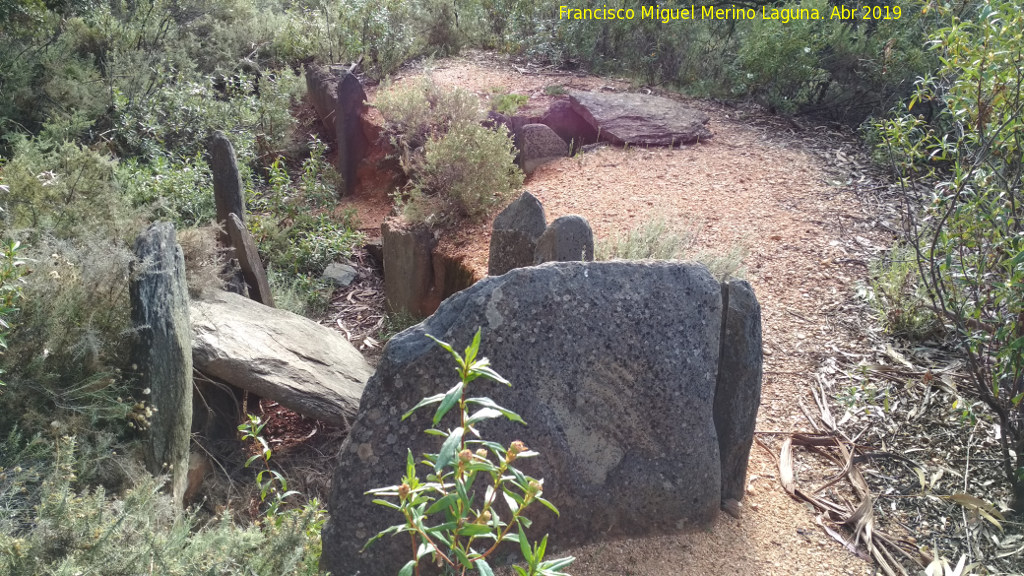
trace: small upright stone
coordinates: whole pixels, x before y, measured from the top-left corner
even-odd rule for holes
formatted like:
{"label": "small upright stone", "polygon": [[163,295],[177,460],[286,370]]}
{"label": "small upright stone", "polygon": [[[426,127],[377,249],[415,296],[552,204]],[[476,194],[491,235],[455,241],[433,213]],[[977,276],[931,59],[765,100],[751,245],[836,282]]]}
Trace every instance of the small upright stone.
{"label": "small upright stone", "polygon": [[241,221],[245,221],[245,209],[244,190],[237,164],[236,155],[231,143],[224,134],[218,131],[212,136],[208,149],[213,183],[217,221],[220,226],[224,227],[220,236],[220,242],[225,246],[231,246],[231,240],[226,228],[229,214],[236,214]]}
{"label": "small upright stone", "polygon": [[345,72],[338,81],[337,90],[337,100],[335,112],[335,130],[337,137],[338,169],[343,179],[342,189],[343,195],[349,195],[354,192],[357,179],[357,168],[367,154],[368,142],[364,133],[361,117],[366,108],[366,95],[356,75]]}
{"label": "small upright stone", "polygon": [[494,220],[489,252],[488,275],[497,276],[516,268],[533,265],[538,240],[546,228],[546,219],[544,209],[539,200],[528,192],[524,192],[521,196],[502,211]]}
{"label": "small upright stone", "polygon": [[527,175],[531,174],[541,165],[561,157],[567,157],[569,152],[568,144],[549,127],[543,124],[528,124],[520,128],[518,142],[520,150],[520,163],[523,170]]}
{"label": "small upright stone", "polygon": [[742,500],[745,493],[745,481],[749,455],[753,440],[757,413],[760,401],[763,357],[762,352],[761,309],[752,288],[746,281],[732,280],[722,284],[724,314],[714,408],[714,420],[718,439],[721,462],[722,497],[724,501],[729,499]]}
{"label": "small upright stone", "polygon": [[247,287],[250,298],[270,307],[274,307],[274,302],[270,289],[268,279],[253,238],[240,219],[233,213],[229,214],[227,228]]}
{"label": "small upright stone", "polygon": [[431,231],[425,226],[408,224],[399,220],[390,220],[382,223],[382,231],[385,293],[388,309],[394,312],[405,313],[422,319],[435,311],[441,300],[440,289],[436,286],[433,254],[437,241]]}
{"label": "small upright stone", "polygon": [[533,264],[538,265],[546,262],[589,261],[594,260],[594,248],[593,233],[589,223],[582,217],[575,214],[558,218],[550,224],[538,240]]}
{"label": "small upright stone", "polygon": [[183,253],[177,241],[173,223],[162,222],[151,225],[136,241],[134,248],[137,260],[132,266],[132,278],[129,285],[132,321],[136,332],[136,339],[132,351],[132,359],[138,371],[139,386],[154,412],[149,416],[148,441],[145,446],[146,468],[155,475],[169,474],[171,492],[177,505],[181,506],[186,491],[192,418],[192,359],[190,314]]}

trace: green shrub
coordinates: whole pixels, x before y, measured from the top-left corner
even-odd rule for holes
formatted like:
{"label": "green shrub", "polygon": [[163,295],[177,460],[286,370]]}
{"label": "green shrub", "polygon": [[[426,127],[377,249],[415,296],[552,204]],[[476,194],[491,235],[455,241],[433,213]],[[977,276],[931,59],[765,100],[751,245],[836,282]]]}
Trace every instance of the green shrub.
{"label": "green shrub", "polygon": [[530,96],[522,94],[517,94],[509,93],[505,88],[498,88],[493,90],[494,93],[491,98],[491,108],[495,111],[507,115],[512,115],[528,102]]}
{"label": "green shrub", "polygon": [[[19,311],[18,305],[22,296],[22,286],[21,277],[24,272],[24,259],[19,256],[20,243],[12,240],[0,247],[0,357],[7,348],[7,337],[12,329],[13,316]],[[0,387],[5,385],[0,379]],[[0,376],[4,371],[0,369]]]}
{"label": "green shrub", "polygon": [[[959,12],[949,7],[935,8],[941,17],[949,18],[950,25],[931,34],[931,45],[940,57],[941,65],[935,74],[921,79],[906,111],[897,110],[877,127],[884,147],[907,190],[910,243],[921,271],[918,279],[964,354],[975,393],[991,411],[1001,429],[1002,469],[1014,492],[1011,508],[1024,512],[1024,337],[1024,221],[1020,216],[1024,178],[1022,135],[1024,131],[1024,82],[1019,55],[1024,51],[1024,18],[1017,3],[985,1]],[[932,190],[919,207],[917,183]],[[930,124],[925,114],[914,115],[919,108],[938,112]]]}
{"label": "green shrub", "polygon": [[[157,573],[171,575],[214,574],[240,575],[257,574],[317,574],[320,541],[317,527],[322,517],[314,511],[302,511],[282,517],[282,521],[244,527],[235,524],[228,513],[206,523],[194,512],[182,512],[160,489],[159,481],[141,473],[133,484],[115,499],[101,487],[79,488],[82,465],[75,437],[59,437],[52,443],[37,438],[26,443],[14,434],[0,449],[0,465],[5,470],[0,480],[0,572],[11,576],[78,573],[119,574]],[[3,458],[7,454],[17,455],[17,460]]]}
{"label": "green shrub", "polygon": [[269,285],[277,308],[285,310],[311,318],[322,318],[327,311],[332,290],[318,279],[309,276],[286,271],[280,272],[271,265],[267,270]]}
{"label": "green shrub", "polygon": [[743,276],[743,264],[747,251],[741,244],[735,244],[727,247],[724,252],[714,252],[697,248],[698,231],[688,226],[674,226],[662,218],[654,218],[643,222],[625,233],[613,238],[598,240],[595,247],[595,260],[691,260],[704,264],[715,277],[722,281]]}
{"label": "green shrub", "polygon": [[452,224],[462,219],[479,220],[509,197],[522,185],[524,175],[514,163],[516,153],[512,142],[507,133],[486,128],[476,124],[458,126],[443,136],[433,138],[425,144],[423,159],[415,165],[410,188],[403,205],[403,213],[410,221],[443,224]]}
{"label": "green shrub", "polygon": [[481,117],[478,100],[475,95],[461,89],[444,89],[427,77],[400,85],[385,85],[378,93],[373,103],[385,119],[385,128],[395,147],[408,152],[421,147],[433,136],[437,136],[464,125],[477,123]]}
{"label": "green shrub", "polygon": [[[430,337],[452,355],[457,364],[460,381],[449,390],[423,399],[402,416],[403,421],[420,408],[437,405],[429,432],[443,439],[438,453],[424,454],[422,462],[432,469],[424,482],[419,478],[413,453],[409,451],[402,484],[370,490],[367,494],[377,497],[374,502],[404,515],[403,522],[382,531],[367,542],[366,547],[384,536],[408,533],[411,539],[411,560],[399,571],[400,576],[419,574],[419,561],[427,555],[448,574],[464,574],[474,569],[485,575],[493,573],[488,561],[502,542],[517,542],[527,567],[513,566],[518,576],[567,576],[561,570],[576,560],[572,557],[544,561],[548,535],[531,545],[524,530],[532,524],[524,512],[536,502],[558,514],[556,507],[543,498],[543,480],[524,475],[514,464],[517,460],[539,455],[517,440],[506,446],[481,438],[474,425],[492,419],[503,418],[526,425],[519,415],[498,405],[490,398],[469,396],[470,383],[475,390],[485,379],[512,386],[491,368],[487,358],[477,358],[481,336],[479,329],[462,356],[448,344]],[[439,422],[454,409],[458,425],[446,431],[438,428]],[[488,489],[481,500],[473,487],[478,478]]]}
{"label": "green shrub", "polygon": [[894,336],[919,341],[936,336],[941,332],[942,324],[934,312],[928,306],[928,296],[922,289],[918,273],[917,259],[913,249],[906,246],[897,246],[885,257],[873,262],[870,272],[870,291],[866,291],[865,295],[874,306],[887,331]]}

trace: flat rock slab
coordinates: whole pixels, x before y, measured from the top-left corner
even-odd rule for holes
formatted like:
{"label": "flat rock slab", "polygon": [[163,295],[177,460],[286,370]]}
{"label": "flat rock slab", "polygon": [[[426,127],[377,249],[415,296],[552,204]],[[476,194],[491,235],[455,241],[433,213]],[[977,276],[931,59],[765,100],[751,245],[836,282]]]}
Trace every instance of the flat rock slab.
{"label": "flat rock slab", "polygon": [[662,97],[630,93],[609,93],[570,91],[570,102],[574,110],[599,132],[600,139],[617,145],[656,146],[671,146],[693,143],[711,138],[712,134],[706,125],[710,119],[708,114],[687,107],[677,101]]}
{"label": "flat rock slab", "polygon": [[[368,538],[402,519],[392,510],[372,504],[366,490],[396,484],[404,474],[407,449],[418,455],[439,450],[438,437],[424,434],[433,412],[424,409],[403,422],[401,416],[422,398],[451,388],[455,374],[452,357],[425,336],[431,334],[462,350],[482,326],[481,354],[490,358],[496,371],[513,382],[511,388],[481,379],[474,382],[473,396],[487,396],[524,417],[527,427],[497,419],[478,425],[483,437],[506,445],[517,438],[542,455],[519,462],[525,473],[544,478],[544,495],[562,511],[559,518],[542,508],[531,509],[531,538],[550,533],[552,542],[566,544],[626,534],[640,534],[705,523],[716,515],[720,505],[719,453],[712,416],[722,314],[721,287],[704,268],[690,263],[571,262],[516,269],[501,276],[487,278],[446,300],[432,317],[390,340],[376,372],[366,386],[360,410],[342,447],[329,502],[330,518],[324,530],[321,568],[336,574],[395,574],[410,557],[409,538],[386,538],[359,553]],[[503,504],[498,508],[503,518],[511,516]]]}
{"label": "flat rock slab", "polygon": [[339,333],[296,314],[267,306],[233,293],[218,292],[203,300],[191,302],[191,318],[193,334],[192,355],[195,368],[209,376],[276,401],[300,414],[341,427],[356,415],[364,385],[374,371],[358,351]]}

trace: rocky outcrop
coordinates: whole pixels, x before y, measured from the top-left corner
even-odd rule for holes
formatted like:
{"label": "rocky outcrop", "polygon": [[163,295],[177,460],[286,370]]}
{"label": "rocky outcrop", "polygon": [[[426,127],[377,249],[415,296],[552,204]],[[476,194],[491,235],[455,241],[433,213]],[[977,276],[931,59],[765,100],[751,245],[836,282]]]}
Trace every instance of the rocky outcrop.
{"label": "rocky outcrop", "polygon": [[573,109],[599,133],[600,139],[616,145],[647,146],[673,146],[707,140],[712,136],[706,125],[710,119],[709,114],[689,108],[678,102],[667,98],[641,94],[570,91],[570,102]]}
{"label": "rocky outcrop", "polygon": [[217,222],[222,228],[220,239],[222,245],[231,247],[231,239],[227,230],[228,214],[235,214],[243,223],[246,217],[245,210],[244,189],[237,163],[236,155],[232,145],[225,135],[220,132],[215,132],[210,141],[208,148],[213,185]]}
{"label": "rocky outcrop", "polygon": [[403,421],[401,416],[422,398],[451,388],[453,375],[452,357],[425,336],[429,333],[461,349],[482,326],[482,353],[491,359],[494,369],[513,383],[513,388],[477,380],[477,393],[521,414],[529,426],[494,420],[478,426],[484,438],[505,444],[518,438],[542,455],[522,462],[525,473],[544,478],[544,495],[562,510],[559,518],[541,508],[528,514],[534,522],[530,534],[538,538],[549,532],[553,542],[569,543],[622,534],[639,534],[708,522],[719,509],[721,480],[715,426],[712,418],[722,313],[721,287],[703,267],[683,263],[573,262],[518,269],[482,281],[445,301],[433,316],[389,341],[376,373],[367,384],[358,414],[342,447],[329,502],[330,520],[325,528],[321,568],[337,574],[395,574],[409,557],[409,539],[387,538],[359,553],[367,539],[401,519],[392,510],[372,504],[366,490],[395,484],[403,474],[408,448],[416,455],[438,450],[437,437],[423,434],[432,413],[423,410]]}
{"label": "rocky outcrop", "polygon": [[520,128],[518,142],[520,151],[519,162],[525,174],[532,174],[540,165],[568,156],[569,151],[568,144],[550,128],[543,124],[528,124]]}
{"label": "rocky outcrop", "polygon": [[523,192],[521,196],[504,209],[494,220],[489,251],[488,275],[493,276],[501,275],[512,269],[533,265],[538,240],[546,228],[546,218],[544,209],[538,199],[528,192]]}
{"label": "rocky outcrop", "polygon": [[152,225],[136,239],[134,249],[137,259],[133,266],[129,288],[132,320],[136,337],[132,352],[132,362],[136,366],[139,386],[152,413],[148,417],[148,440],[145,445],[145,459],[148,470],[155,475],[169,474],[171,492],[176,502],[181,505],[186,491],[192,414],[192,364],[189,301],[183,252],[177,241],[173,223],[163,222]]}
{"label": "rocky outcrop", "polygon": [[594,260],[594,245],[593,234],[588,222],[583,217],[576,215],[569,215],[558,218],[548,226],[538,240],[533,263],[538,264],[547,262],[590,261]]}
{"label": "rocky outcrop", "polygon": [[339,333],[296,314],[266,306],[232,293],[219,292],[206,299],[193,302],[191,306],[193,337],[191,356],[197,369],[205,375],[276,401],[301,414],[341,427],[355,415],[364,386],[372,371],[360,353]]}
{"label": "rocky outcrop", "polygon": [[274,307],[274,301],[270,290],[268,278],[256,247],[255,240],[237,215],[230,213],[227,220],[227,228],[247,289],[249,297],[269,307]]}
{"label": "rocky outcrop", "polygon": [[714,419],[718,438],[722,475],[722,500],[741,500],[745,493],[745,479],[750,450],[752,445],[757,412],[760,402],[762,375],[762,338],[760,306],[750,285],[746,281],[732,280],[722,284],[725,314],[722,332],[720,357],[714,408]]}

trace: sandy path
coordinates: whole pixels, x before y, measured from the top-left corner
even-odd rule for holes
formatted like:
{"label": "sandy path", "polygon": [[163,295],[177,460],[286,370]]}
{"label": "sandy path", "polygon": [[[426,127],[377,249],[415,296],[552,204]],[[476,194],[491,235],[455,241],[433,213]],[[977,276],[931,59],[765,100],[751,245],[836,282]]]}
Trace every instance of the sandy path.
{"label": "sandy path", "polygon": [[[744,268],[764,310],[765,374],[758,432],[786,432],[810,429],[798,405],[814,406],[809,391],[823,342],[850,337],[827,315],[832,304],[842,300],[865,271],[862,264],[847,258],[838,239],[852,235],[850,224],[866,219],[862,207],[841,188],[832,186],[824,161],[794,138],[776,138],[745,120],[730,118],[736,112],[705,103],[692,103],[711,114],[712,141],[677,150],[605,149],[542,166],[524,185],[543,202],[549,220],[571,213],[587,217],[598,238],[625,231],[653,215],[699,228],[699,245],[713,251],[740,244],[748,250]],[[662,574],[773,574],[869,574],[872,567],[841,547],[817,526],[812,511],[789,498],[779,486],[776,463],[767,450],[755,444],[748,473],[748,491],[740,520],[722,514],[715,524],[697,532],[618,540],[564,551],[580,558],[570,572],[576,576]],[[624,85],[603,79],[518,74],[515,70],[457,60],[437,64],[432,76],[440,83],[465,87],[485,96],[495,85],[534,95],[540,106],[547,105],[542,86],[565,83],[593,88]],[[485,274],[490,222],[466,228],[445,243],[447,251],[459,253],[481,275]],[[809,136],[818,149],[822,141]]]}

